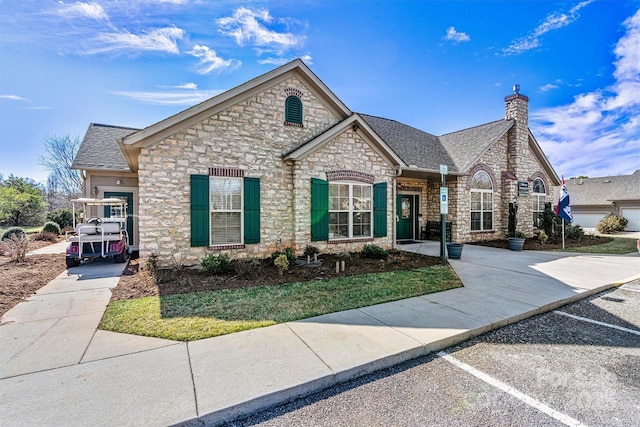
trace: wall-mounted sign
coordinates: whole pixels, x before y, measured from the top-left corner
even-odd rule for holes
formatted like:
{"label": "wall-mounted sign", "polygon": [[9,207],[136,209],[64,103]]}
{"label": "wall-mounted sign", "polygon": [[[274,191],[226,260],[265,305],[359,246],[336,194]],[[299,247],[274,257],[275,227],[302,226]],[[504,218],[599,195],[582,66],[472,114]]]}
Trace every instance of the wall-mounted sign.
{"label": "wall-mounted sign", "polygon": [[529,182],[527,181],[518,181],[518,196],[527,196],[529,191]]}

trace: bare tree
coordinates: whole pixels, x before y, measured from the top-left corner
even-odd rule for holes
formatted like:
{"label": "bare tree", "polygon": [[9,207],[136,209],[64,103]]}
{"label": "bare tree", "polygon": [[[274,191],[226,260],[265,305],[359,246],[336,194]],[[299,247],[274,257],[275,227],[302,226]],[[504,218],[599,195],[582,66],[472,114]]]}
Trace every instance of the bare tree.
{"label": "bare tree", "polygon": [[61,193],[67,197],[74,197],[81,193],[83,188],[82,176],[80,171],[72,169],[71,166],[80,146],[81,142],[79,136],[61,135],[46,136],[44,143],[45,154],[40,156],[40,164],[49,169],[49,177],[47,186],[50,193]]}

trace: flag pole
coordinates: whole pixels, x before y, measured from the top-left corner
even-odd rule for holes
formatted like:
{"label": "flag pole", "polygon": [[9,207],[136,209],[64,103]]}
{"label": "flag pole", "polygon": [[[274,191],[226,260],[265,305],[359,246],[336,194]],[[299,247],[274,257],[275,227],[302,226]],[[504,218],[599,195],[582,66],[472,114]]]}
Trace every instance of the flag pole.
{"label": "flag pole", "polygon": [[562,219],[562,249],[564,252],[565,248],[565,221],[563,217]]}

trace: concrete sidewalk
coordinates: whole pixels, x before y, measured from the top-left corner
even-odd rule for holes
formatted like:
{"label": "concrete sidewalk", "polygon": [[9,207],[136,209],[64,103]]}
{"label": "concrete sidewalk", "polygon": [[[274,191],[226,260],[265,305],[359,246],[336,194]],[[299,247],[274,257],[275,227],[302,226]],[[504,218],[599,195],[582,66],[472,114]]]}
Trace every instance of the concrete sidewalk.
{"label": "concrete sidewalk", "polygon": [[[239,415],[247,414],[335,384],[460,342],[468,338],[603,290],[640,274],[640,255],[613,256],[542,252],[512,252],[507,250],[465,245],[461,260],[449,261],[464,283],[464,288],[213,338],[186,343],[95,330],[124,265],[105,262],[71,269],[3,316],[0,328],[0,425],[132,425],[215,424]],[[427,242],[423,244],[405,245],[402,249],[438,255],[438,242]]]}

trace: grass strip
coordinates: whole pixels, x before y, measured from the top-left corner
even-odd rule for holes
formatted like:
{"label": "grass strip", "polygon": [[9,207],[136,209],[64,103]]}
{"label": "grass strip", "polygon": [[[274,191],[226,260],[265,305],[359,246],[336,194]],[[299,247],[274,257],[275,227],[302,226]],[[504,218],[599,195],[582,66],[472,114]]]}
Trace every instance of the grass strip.
{"label": "grass strip", "polygon": [[197,340],[345,310],[358,308],[460,287],[461,282],[450,266],[435,266],[413,270],[406,270],[280,285],[163,296],[113,302],[108,306],[100,326],[103,330],[184,341]]}
{"label": "grass strip", "polygon": [[621,237],[613,237],[613,241],[604,244],[587,246],[566,248],[566,252],[590,253],[601,254],[626,254],[638,251],[637,250],[637,238]]}

